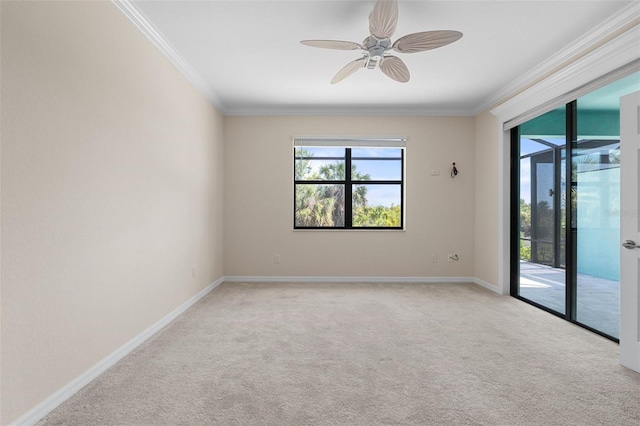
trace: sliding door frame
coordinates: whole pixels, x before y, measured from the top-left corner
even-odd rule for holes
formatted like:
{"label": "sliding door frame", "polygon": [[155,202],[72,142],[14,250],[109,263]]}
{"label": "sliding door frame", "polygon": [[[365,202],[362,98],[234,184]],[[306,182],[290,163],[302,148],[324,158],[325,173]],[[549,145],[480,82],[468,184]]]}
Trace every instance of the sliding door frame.
{"label": "sliding door frame", "polygon": [[[515,298],[564,319],[568,319],[566,315],[534,301],[526,298],[519,294],[520,271],[520,163],[520,126],[515,126],[510,131],[510,150],[511,154],[510,163],[510,247],[509,255],[510,263],[510,295]],[[567,236],[568,237],[570,226],[566,226]],[[560,221],[556,220],[556,226],[559,226]],[[567,212],[567,225],[569,216]],[[553,214],[558,214],[556,209]],[[558,204],[554,201],[554,207]],[[569,257],[565,257],[567,263]],[[565,273],[569,269],[565,268]],[[571,176],[567,182],[570,182]],[[559,245],[554,243],[555,246]]]}
{"label": "sliding door frame", "polygon": [[572,171],[573,153],[574,147],[577,143],[577,100],[572,100],[566,107],[566,150],[565,154],[566,210],[565,260],[565,303],[566,319],[576,324],[577,292],[577,235],[578,231],[577,222],[577,216],[578,212],[573,209],[573,200],[577,193],[577,182],[574,182],[574,177]]}
{"label": "sliding door frame", "polygon": [[510,130],[510,150],[511,154],[510,163],[510,212],[509,216],[510,230],[510,249],[509,253],[510,267],[510,295],[521,300],[527,301],[519,295],[519,282],[520,270],[519,266],[520,260],[520,142],[520,127],[516,126]]}
{"label": "sliding door frame", "polygon": [[[614,341],[619,343],[618,339],[599,330],[577,321],[577,238],[578,234],[577,221],[578,212],[574,210],[572,201],[576,195],[578,183],[574,181],[572,170],[573,152],[577,145],[577,99],[566,104],[565,181],[565,225],[565,313],[562,313],[520,295],[520,165],[520,126],[513,127],[510,131],[510,241],[510,295],[522,301]],[[555,179],[554,188],[558,187],[557,182],[560,178],[562,157],[557,150],[554,154],[554,158],[559,158],[555,165]],[[554,202],[555,227],[557,231],[560,226],[560,197],[555,197]],[[560,256],[559,250],[560,244],[557,240],[553,242],[557,252],[554,256]],[[558,263],[556,258],[553,263]],[[559,236],[560,232],[555,233]]]}

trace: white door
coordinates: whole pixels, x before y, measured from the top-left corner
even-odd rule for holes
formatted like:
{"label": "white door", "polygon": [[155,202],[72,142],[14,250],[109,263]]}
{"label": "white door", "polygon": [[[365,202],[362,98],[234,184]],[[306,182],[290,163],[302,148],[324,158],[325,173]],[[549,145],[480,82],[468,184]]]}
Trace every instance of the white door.
{"label": "white door", "polygon": [[625,366],[634,370],[640,372],[640,294],[639,286],[640,258],[640,224],[639,207],[640,129],[640,91],[621,97],[620,113],[621,127],[621,150],[620,159],[621,181],[621,240],[623,244],[621,251],[620,304],[620,363]]}

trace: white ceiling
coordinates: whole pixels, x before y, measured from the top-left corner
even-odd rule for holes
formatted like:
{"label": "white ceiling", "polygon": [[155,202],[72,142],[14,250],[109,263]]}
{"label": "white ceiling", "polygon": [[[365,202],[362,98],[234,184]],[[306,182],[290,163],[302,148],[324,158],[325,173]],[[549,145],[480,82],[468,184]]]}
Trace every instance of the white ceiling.
{"label": "white ceiling", "polygon": [[448,29],[464,32],[463,38],[455,43],[435,50],[412,54],[398,54],[406,63],[411,73],[411,81],[403,84],[390,79],[378,70],[362,70],[338,84],[329,84],[334,74],[350,61],[359,57],[359,51],[341,51],[312,48],[298,43],[304,39],[333,39],[360,42],[368,35],[368,18],[376,0],[340,1],[314,1],[310,0],[280,1],[255,0],[249,1],[196,1],[174,0],[170,1],[133,1],[129,2],[184,61],[205,88],[208,96],[224,114],[396,114],[473,115],[497,100],[505,88],[598,26],[634,1],[596,0],[527,1],[523,0],[483,1],[399,1],[399,21],[393,40],[413,32]]}

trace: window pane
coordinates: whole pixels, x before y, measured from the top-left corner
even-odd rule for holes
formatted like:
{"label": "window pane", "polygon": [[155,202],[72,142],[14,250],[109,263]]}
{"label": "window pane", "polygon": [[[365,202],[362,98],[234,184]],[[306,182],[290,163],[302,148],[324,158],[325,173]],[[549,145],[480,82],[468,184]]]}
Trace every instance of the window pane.
{"label": "window pane", "polygon": [[345,162],[340,160],[310,159],[295,159],[295,180],[345,180]]}
{"label": "window pane", "polygon": [[532,154],[552,149],[548,146],[533,140],[526,138],[521,138],[520,145],[520,152],[521,156],[525,156],[529,154]]}
{"label": "window pane", "polygon": [[401,227],[401,219],[402,215],[401,208],[401,185],[353,185],[352,201],[353,211],[352,215],[354,227]]}
{"label": "window pane", "polygon": [[564,105],[557,108],[520,125],[520,131],[522,136],[531,139],[541,139],[558,145],[562,145],[566,143],[566,114],[565,112],[566,108]]}
{"label": "window pane", "polygon": [[296,184],[295,189],[295,227],[344,227],[345,206],[344,195],[345,186],[341,184],[326,185],[324,184]]}
{"label": "window pane", "polygon": [[401,160],[352,160],[352,180],[356,181],[379,180],[401,180],[402,176],[402,164]]}
{"label": "window pane", "polygon": [[295,147],[295,157],[313,157],[317,158],[324,157],[337,158],[345,158],[345,148],[328,147]]}
{"label": "window pane", "polygon": [[352,157],[355,158],[363,157],[368,158],[396,158],[400,159],[402,155],[402,149],[398,148],[352,148]]}

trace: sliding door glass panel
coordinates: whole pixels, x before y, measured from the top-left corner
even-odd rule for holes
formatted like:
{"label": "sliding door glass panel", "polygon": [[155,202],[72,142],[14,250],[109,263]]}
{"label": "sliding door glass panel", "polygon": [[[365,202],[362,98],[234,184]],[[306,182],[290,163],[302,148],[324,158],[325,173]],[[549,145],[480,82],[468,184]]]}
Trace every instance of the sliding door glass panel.
{"label": "sliding door glass panel", "polygon": [[519,251],[520,255],[518,295],[561,314],[565,313],[565,297],[564,240],[562,229],[566,221],[564,215],[565,186],[562,175],[562,164],[566,139],[566,111],[562,107],[520,125],[519,151],[520,155],[520,175],[519,190],[520,196]]}
{"label": "sliding door glass panel", "polygon": [[577,100],[577,140],[573,146],[572,172],[575,188],[575,204],[577,233],[576,254],[576,321],[595,329],[615,338],[619,338],[620,211],[620,175],[619,98],[638,89],[640,85],[640,74],[636,73],[589,94]]}

